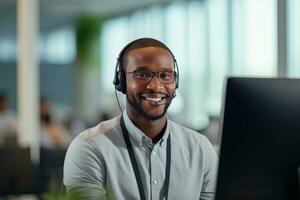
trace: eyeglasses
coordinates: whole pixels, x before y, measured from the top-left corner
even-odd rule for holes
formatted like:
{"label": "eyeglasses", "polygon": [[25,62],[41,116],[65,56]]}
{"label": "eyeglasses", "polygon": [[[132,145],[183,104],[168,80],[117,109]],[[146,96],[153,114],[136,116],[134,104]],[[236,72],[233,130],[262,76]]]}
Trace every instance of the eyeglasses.
{"label": "eyeglasses", "polygon": [[124,74],[133,74],[135,79],[145,82],[149,82],[153,79],[154,75],[159,79],[160,83],[165,84],[169,84],[175,81],[176,72],[174,71],[160,71],[156,72],[145,70],[136,70],[132,72],[127,72]]}

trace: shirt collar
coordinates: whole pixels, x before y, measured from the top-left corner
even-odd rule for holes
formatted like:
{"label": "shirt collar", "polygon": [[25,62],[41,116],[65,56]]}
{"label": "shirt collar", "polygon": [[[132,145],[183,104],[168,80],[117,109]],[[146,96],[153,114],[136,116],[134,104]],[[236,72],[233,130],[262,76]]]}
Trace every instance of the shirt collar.
{"label": "shirt collar", "polygon": [[149,147],[150,148],[154,146],[155,145],[164,146],[164,145],[166,142],[169,135],[169,120],[167,117],[167,122],[164,134],[163,136],[156,144],[152,143],[152,139],[147,136],[137,127],[135,125],[131,120],[128,115],[126,110],[123,111],[123,116],[124,122],[129,134],[130,138],[135,142],[141,147],[145,145]]}

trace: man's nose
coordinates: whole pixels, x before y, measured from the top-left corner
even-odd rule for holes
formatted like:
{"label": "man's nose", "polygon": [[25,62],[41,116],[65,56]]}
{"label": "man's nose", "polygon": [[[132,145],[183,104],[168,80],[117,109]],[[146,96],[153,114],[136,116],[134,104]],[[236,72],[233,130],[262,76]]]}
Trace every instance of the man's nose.
{"label": "man's nose", "polygon": [[157,89],[157,88],[159,89],[163,87],[163,86],[160,81],[158,75],[159,74],[154,74],[153,78],[151,79],[147,85],[147,89]]}

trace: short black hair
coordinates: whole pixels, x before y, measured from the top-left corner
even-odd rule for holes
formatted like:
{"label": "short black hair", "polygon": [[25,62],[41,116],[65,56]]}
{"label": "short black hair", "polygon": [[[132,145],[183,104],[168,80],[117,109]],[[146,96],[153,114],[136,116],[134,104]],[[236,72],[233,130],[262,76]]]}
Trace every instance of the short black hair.
{"label": "short black hair", "polygon": [[126,63],[126,58],[129,52],[135,49],[149,47],[157,47],[162,48],[168,51],[171,55],[174,61],[175,61],[175,58],[171,50],[162,42],[156,39],[152,38],[140,38],[138,39],[133,41],[127,44],[121,51],[119,56],[121,67],[120,69],[123,70]]}

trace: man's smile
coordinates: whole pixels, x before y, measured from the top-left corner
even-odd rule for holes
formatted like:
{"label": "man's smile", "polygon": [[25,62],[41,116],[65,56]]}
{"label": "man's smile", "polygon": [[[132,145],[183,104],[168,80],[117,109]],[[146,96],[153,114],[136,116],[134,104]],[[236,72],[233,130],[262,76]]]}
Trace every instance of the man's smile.
{"label": "man's smile", "polygon": [[141,99],[147,101],[156,105],[166,104],[164,103],[166,103],[168,98],[167,99],[168,95],[161,93],[152,93],[150,94],[145,94],[141,95]]}

